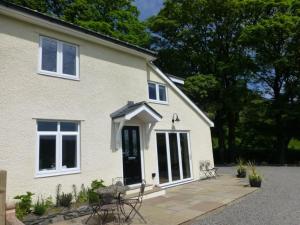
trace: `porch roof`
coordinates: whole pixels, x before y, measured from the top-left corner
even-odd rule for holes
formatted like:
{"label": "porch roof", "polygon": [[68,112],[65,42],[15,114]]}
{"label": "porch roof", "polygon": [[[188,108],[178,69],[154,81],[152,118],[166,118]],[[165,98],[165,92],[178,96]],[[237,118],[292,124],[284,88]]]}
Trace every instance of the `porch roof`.
{"label": "porch roof", "polygon": [[154,109],[150,106],[144,101],[136,103],[130,102],[128,102],[128,104],[121,108],[111,114],[111,118],[114,120],[121,119],[129,120],[136,116],[143,120],[143,121],[150,122],[157,122],[161,120],[162,116]]}

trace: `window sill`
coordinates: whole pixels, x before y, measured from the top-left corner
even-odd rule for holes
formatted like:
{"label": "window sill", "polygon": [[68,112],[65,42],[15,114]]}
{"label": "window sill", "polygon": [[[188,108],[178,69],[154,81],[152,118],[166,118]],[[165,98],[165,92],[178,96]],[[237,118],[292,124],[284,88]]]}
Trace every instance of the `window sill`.
{"label": "window sill", "polygon": [[58,171],[60,172],[56,171],[42,172],[37,172],[35,176],[35,178],[42,178],[47,177],[60,176],[65,175],[76,174],[81,173],[80,169],[75,169],[71,170],[71,169],[68,171]]}
{"label": "window sill", "polygon": [[163,101],[153,100],[149,99],[149,101],[148,99],[149,103],[160,104],[164,105],[168,105],[169,103],[167,101]]}
{"label": "window sill", "polygon": [[67,75],[55,73],[44,71],[38,71],[38,74],[41,75],[55,77],[65,79],[71,80],[80,81],[79,76]]}

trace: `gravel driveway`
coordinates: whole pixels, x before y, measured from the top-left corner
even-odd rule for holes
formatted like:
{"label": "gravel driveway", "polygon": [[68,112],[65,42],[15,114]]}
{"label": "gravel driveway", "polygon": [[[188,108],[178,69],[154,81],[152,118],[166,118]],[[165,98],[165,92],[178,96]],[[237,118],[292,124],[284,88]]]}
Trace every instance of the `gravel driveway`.
{"label": "gravel driveway", "polygon": [[[260,171],[264,178],[262,188],[254,193],[220,210],[203,217],[193,223],[193,225],[300,225],[300,167],[257,167],[258,171]],[[235,174],[235,168],[231,167],[224,168],[220,168],[220,173],[224,173]]]}

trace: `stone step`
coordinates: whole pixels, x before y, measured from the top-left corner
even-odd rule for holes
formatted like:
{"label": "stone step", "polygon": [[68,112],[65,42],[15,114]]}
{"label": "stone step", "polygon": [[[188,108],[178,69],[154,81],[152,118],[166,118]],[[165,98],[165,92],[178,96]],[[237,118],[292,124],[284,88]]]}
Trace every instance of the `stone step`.
{"label": "stone step", "polygon": [[[151,189],[146,190],[146,188],[144,194],[143,199],[148,199],[161,196],[166,194],[166,190],[159,187],[153,187],[151,184]],[[139,193],[139,189],[138,192],[128,194],[127,192],[126,194],[126,198],[131,198],[138,197]]]}
{"label": "stone step", "polygon": [[[140,185],[137,185],[130,187],[130,189],[126,191],[126,195],[129,195],[137,193],[137,195],[140,191]],[[151,184],[146,184],[145,191],[148,191],[153,189],[153,185]]]}

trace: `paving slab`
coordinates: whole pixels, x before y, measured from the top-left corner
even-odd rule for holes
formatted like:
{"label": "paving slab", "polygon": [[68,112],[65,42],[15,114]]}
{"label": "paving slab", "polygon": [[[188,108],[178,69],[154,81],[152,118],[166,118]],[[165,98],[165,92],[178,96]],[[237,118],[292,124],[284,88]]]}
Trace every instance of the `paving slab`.
{"label": "paving slab", "polygon": [[[214,179],[196,181],[186,184],[167,189],[165,194],[166,195],[146,200],[144,200],[142,207],[140,211],[146,220],[147,224],[156,225],[175,225],[184,223],[211,211],[220,208],[258,189],[252,188],[247,185],[247,181],[238,179],[231,175],[223,174]],[[88,216],[86,216],[71,220],[53,224],[56,225],[84,225]],[[145,224],[136,217],[131,222],[132,225]],[[98,224],[97,218],[92,218],[87,225],[94,225]]]}

